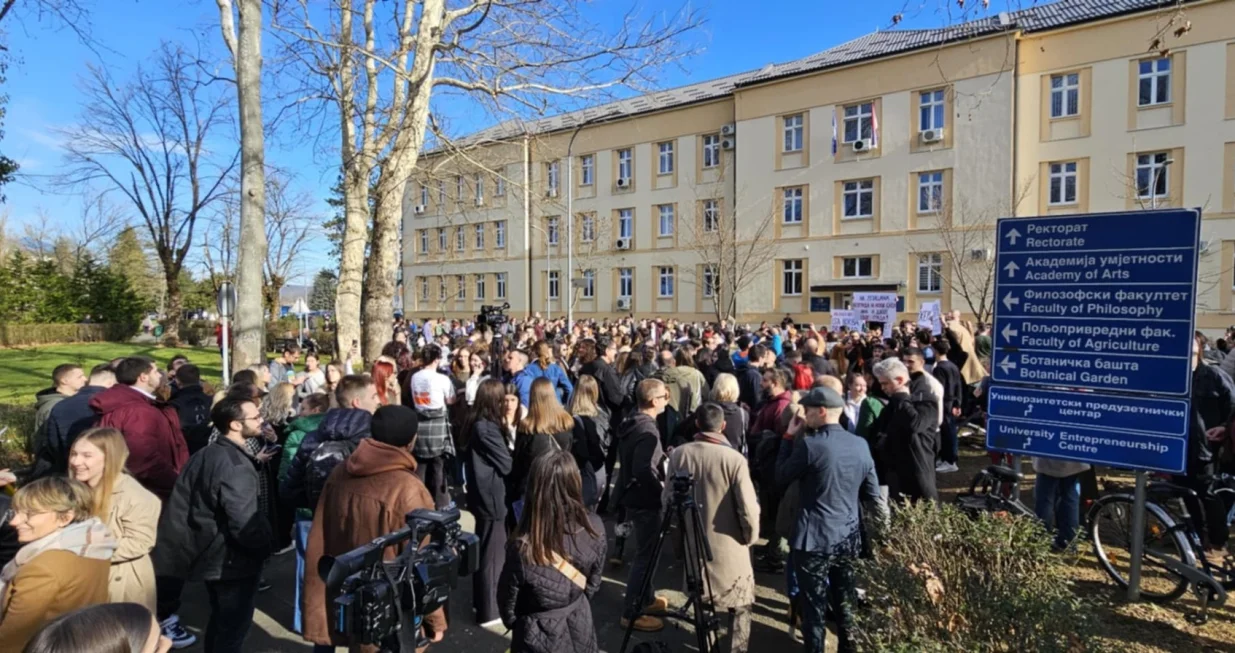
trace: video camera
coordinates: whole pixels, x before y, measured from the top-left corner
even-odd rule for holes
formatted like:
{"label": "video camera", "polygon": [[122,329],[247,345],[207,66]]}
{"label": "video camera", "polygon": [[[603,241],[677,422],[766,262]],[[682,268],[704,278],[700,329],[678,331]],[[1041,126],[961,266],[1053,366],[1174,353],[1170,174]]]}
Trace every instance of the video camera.
{"label": "video camera", "polygon": [[[476,571],[479,564],[479,541],[475,534],[463,532],[459,522],[460,513],[457,507],[444,511],[418,509],[407,514],[405,528],[378,538],[367,544],[337,557],[324,556],[319,562],[318,573],[325,583],[328,593],[338,591],[331,614],[334,620],[333,630],[349,637],[354,644],[380,645],[383,651],[410,651],[428,643],[418,640],[422,617],[445,605],[460,576],[466,576]],[[386,562],[382,558],[386,548],[404,543],[408,544],[394,560]],[[417,544],[427,537],[430,541],[422,547]]]}
{"label": "video camera", "polygon": [[505,325],[509,319],[505,312],[511,307],[508,302],[501,305],[482,305],[476,321],[478,325],[487,325],[495,329]]}

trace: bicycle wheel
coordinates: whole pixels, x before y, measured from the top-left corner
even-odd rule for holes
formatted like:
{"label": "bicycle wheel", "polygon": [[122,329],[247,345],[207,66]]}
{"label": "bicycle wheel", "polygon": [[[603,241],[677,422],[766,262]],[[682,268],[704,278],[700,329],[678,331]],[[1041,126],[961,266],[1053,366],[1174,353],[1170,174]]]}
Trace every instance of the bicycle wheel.
{"label": "bicycle wheel", "polygon": [[[1165,603],[1178,598],[1186,592],[1189,583],[1182,576],[1165,566],[1159,558],[1170,558],[1189,565],[1195,564],[1190,546],[1170,516],[1159,507],[1147,502],[1145,516],[1144,553],[1142,557],[1140,591],[1143,597],[1152,601]],[[1134,498],[1130,495],[1116,494],[1103,497],[1091,508],[1089,519],[1090,538],[1099,562],[1108,575],[1122,588],[1127,588],[1130,569]],[[1152,551],[1157,557],[1149,555]]]}

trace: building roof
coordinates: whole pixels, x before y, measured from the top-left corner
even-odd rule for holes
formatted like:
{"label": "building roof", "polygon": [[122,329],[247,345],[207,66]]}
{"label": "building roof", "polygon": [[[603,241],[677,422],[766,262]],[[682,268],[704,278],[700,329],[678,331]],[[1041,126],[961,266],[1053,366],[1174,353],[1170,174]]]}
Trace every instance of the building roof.
{"label": "building roof", "polygon": [[[480,143],[505,140],[528,134],[543,134],[570,129],[589,122],[602,122],[685,106],[731,95],[736,88],[965,40],[984,37],[1007,31],[1033,33],[1160,8],[1174,9],[1180,0],[1060,0],[1052,3],[1036,5],[1014,12],[1002,12],[948,27],[878,31],[803,58],[711,80],[607,103],[584,109],[533,120],[508,120],[455,141],[455,146],[468,146]],[[1197,0],[1182,0],[1188,4]]]}

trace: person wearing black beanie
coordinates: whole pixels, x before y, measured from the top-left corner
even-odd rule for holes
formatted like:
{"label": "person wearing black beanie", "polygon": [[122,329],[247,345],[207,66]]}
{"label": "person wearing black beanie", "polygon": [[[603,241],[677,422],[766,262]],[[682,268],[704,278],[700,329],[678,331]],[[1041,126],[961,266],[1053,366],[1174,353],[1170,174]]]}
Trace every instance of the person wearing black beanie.
{"label": "person wearing black beanie", "polygon": [[370,431],[372,439],[385,444],[404,449],[408,449],[414,442],[418,432],[419,422],[419,417],[415,410],[402,405],[390,405],[379,408],[375,413],[371,422]]}

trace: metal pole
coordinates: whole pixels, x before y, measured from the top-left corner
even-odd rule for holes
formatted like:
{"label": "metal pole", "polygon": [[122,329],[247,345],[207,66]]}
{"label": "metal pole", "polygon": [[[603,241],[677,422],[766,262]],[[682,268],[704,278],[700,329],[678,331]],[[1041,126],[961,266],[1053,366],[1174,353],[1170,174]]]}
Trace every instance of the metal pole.
{"label": "metal pole", "polygon": [[[1017,474],[1021,474],[1022,464],[1022,458],[1018,455],[1013,455],[1011,461],[1011,467]],[[1011,498],[1015,501],[1019,501],[1021,490],[1020,483],[1014,483],[1013,485]]]}
{"label": "metal pole", "polygon": [[[553,246],[550,241],[548,232],[546,230],[546,287],[546,321],[551,320],[551,314],[552,298],[551,293],[548,292],[550,284],[550,273],[552,270],[552,252],[551,247]],[[559,279],[559,297],[560,295],[560,277]]]}
{"label": "metal pole", "polygon": [[1148,473],[1144,471],[1137,471],[1136,478],[1132,524],[1131,558],[1128,582],[1127,599],[1131,602],[1139,601],[1142,559],[1144,547],[1145,513],[1147,482]]}
{"label": "metal pole", "polygon": [[578,134],[577,128],[569,144],[566,158],[567,172],[567,204],[566,208],[567,218],[567,235],[568,239],[567,252],[567,287],[570,291],[567,303],[567,334],[573,330],[573,226],[574,219],[573,210],[573,167],[571,151],[573,147],[574,135]]}
{"label": "metal pole", "polygon": [[220,342],[222,358],[222,368],[223,374],[222,385],[225,386],[229,384],[231,379],[230,368],[230,357],[229,318],[221,315],[221,342]]}

